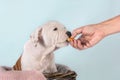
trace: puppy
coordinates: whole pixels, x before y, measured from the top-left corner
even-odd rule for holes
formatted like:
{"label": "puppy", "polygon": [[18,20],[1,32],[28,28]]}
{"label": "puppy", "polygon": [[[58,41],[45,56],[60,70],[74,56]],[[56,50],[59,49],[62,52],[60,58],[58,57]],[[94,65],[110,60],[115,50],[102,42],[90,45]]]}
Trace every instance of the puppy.
{"label": "puppy", "polygon": [[70,32],[66,30],[65,26],[60,23],[56,21],[53,21],[49,22],[39,27],[31,34],[30,38],[26,43],[24,46],[24,50],[23,53],[16,63],[13,67],[14,70],[34,70],[39,71],[43,73],[52,73],[57,72],[57,70],[56,65],[54,60],[54,56],[53,52],[58,49],[62,47],[64,47],[68,45],[67,39],[71,36],[71,33]]}

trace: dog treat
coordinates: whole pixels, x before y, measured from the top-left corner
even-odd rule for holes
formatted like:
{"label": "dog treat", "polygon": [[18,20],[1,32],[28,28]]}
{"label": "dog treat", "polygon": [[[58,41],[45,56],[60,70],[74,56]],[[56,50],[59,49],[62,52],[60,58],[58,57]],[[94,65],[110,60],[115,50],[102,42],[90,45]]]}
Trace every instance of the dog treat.
{"label": "dog treat", "polygon": [[70,42],[74,40],[75,39],[71,37],[66,40],[69,42]]}

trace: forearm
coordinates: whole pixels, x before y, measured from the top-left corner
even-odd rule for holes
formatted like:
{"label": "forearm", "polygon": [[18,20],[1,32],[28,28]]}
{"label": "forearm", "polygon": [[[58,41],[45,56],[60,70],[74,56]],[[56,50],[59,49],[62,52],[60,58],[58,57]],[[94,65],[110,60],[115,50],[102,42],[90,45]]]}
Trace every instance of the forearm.
{"label": "forearm", "polygon": [[98,28],[101,29],[105,34],[105,36],[109,35],[120,32],[120,15],[118,16],[117,16],[113,18],[108,20],[101,23],[99,24],[102,25]]}

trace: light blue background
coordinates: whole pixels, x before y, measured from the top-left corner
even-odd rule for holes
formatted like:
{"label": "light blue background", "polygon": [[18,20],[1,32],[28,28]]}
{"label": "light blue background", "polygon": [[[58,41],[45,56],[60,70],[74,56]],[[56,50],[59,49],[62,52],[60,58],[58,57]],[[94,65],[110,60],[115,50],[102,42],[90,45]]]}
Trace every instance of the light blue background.
{"label": "light blue background", "polygon": [[[56,20],[62,23],[71,31],[81,26],[91,24],[97,23],[108,19],[120,14],[120,0],[0,0],[0,65],[4,65],[11,66],[13,65],[21,54],[23,50],[23,46],[24,44],[28,39],[30,34],[35,28],[44,23],[50,20]],[[120,34],[116,34],[105,38],[98,44],[90,49],[79,51],[75,49],[70,46],[63,48],[55,52],[56,62],[64,64],[70,67],[77,72],[78,75],[77,80],[120,80]]]}

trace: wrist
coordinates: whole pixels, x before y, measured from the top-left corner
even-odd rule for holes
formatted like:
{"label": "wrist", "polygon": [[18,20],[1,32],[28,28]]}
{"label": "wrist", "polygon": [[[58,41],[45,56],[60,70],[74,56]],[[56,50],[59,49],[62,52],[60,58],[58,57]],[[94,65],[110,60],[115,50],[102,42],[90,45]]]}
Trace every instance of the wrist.
{"label": "wrist", "polygon": [[109,24],[101,23],[97,24],[100,25],[96,28],[98,29],[102,32],[104,36],[107,36],[111,34],[111,30],[109,29],[111,25]]}
{"label": "wrist", "polygon": [[95,26],[93,26],[99,33],[100,31],[101,36],[105,37],[109,35],[109,33],[107,29],[107,25],[108,27],[109,25],[101,23],[97,23],[99,24],[95,24]]}

